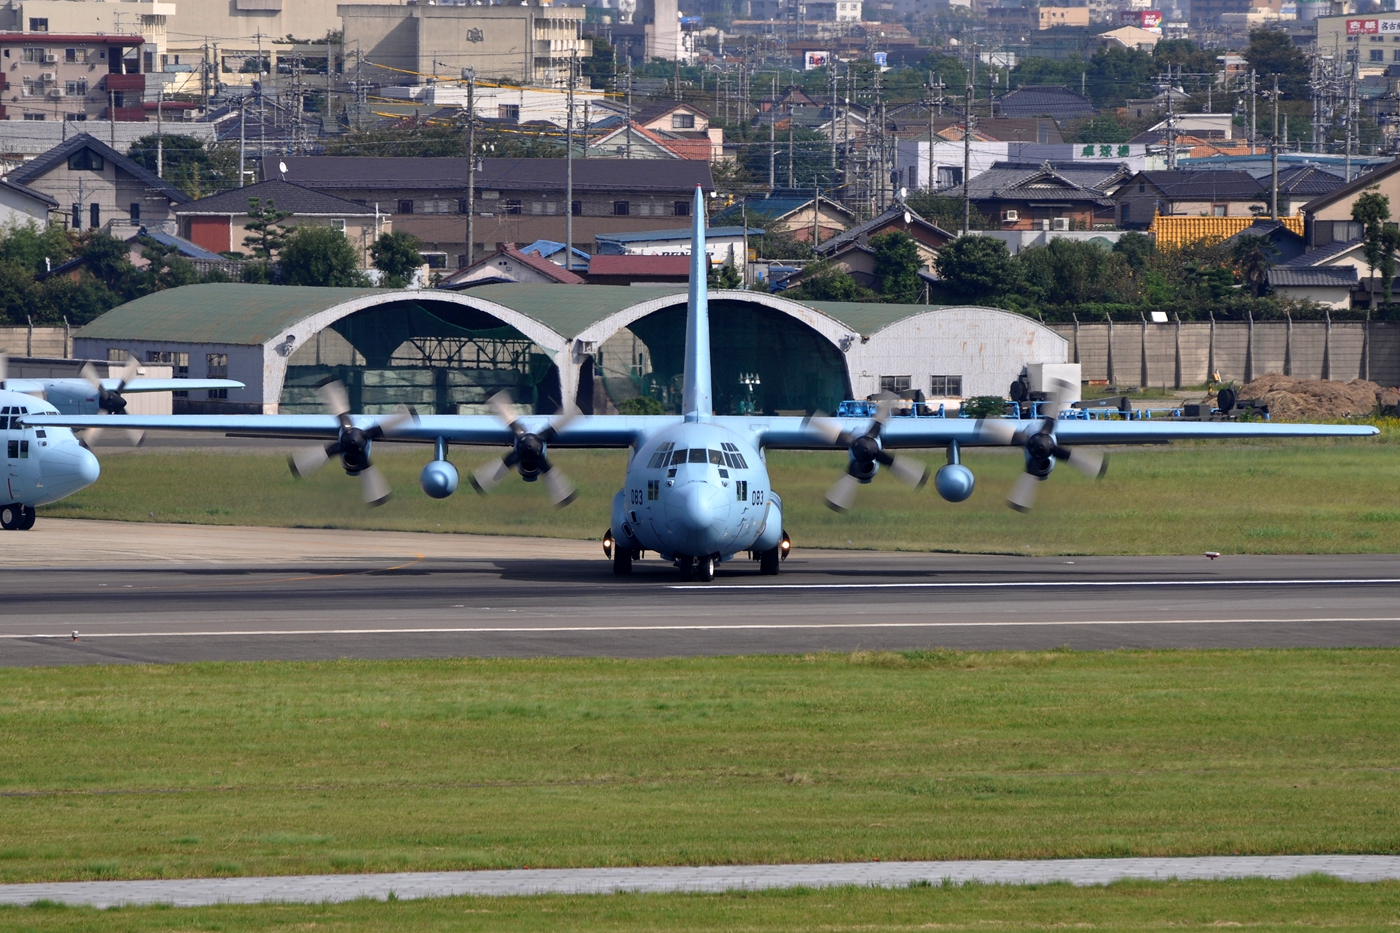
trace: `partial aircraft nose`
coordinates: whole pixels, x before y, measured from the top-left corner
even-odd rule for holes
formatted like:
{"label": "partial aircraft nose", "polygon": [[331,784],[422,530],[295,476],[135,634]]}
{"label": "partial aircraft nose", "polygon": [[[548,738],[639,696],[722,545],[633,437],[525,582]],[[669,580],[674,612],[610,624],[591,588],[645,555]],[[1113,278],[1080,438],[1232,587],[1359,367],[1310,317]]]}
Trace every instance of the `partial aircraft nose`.
{"label": "partial aircraft nose", "polygon": [[684,539],[683,551],[698,555],[713,553],[719,549],[726,530],[729,513],[729,502],[724,490],[705,482],[692,482],[676,487],[668,498],[667,513],[672,534]]}
{"label": "partial aircraft nose", "polygon": [[43,448],[40,466],[40,475],[47,501],[52,501],[74,493],[96,482],[100,474],[100,465],[96,457],[89,451],[74,443]]}

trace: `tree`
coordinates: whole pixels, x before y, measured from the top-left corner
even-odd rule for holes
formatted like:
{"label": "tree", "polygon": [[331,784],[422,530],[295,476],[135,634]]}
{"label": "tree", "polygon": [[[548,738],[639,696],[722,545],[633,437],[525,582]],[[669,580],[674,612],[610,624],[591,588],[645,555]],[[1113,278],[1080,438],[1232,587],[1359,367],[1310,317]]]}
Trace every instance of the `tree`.
{"label": "tree", "polygon": [[1126,287],[1129,283],[1128,267],[1125,258],[1093,243],[1058,237],[1045,246],[1021,250],[1015,258],[1024,292],[1050,305],[1074,305],[1088,303],[1121,302],[1129,296]]}
{"label": "tree", "polygon": [[877,300],[875,294],[858,283],[846,272],[830,261],[811,264],[803,271],[802,279],[796,288],[788,290],[787,296],[797,300],[865,301]]}
{"label": "tree", "polygon": [[1241,53],[1254,71],[1268,79],[1278,74],[1282,100],[1309,100],[1311,91],[1310,86],[1311,70],[1307,57],[1286,32],[1280,29],[1269,27],[1259,27],[1249,32],[1250,42]]}
{"label": "tree", "polygon": [[270,198],[265,201],[256,197],[250,197],[248,204],[248,222],[244,225],[249,234],[243,239],[244,246],[250,248],[256,258],[269,259],[282,248],[289,234],[288,230],[282,225],[282,221],[293,216],[293,212],[276,209],[275,200]]}
{"label": "tree", "polygon": [[163,161],[162,178],[196,199],[237,186],[237,152],[229,146],[215,146],[207,148],[202,140],[191,136],[179,134],[166,134],[160,142],[155,134],[149,134],[135,141],[129,149],[128,156],[152,173],[157,172],[158,162]]}
{"label": "tree", "polygon": [[619,414],[628,415],[662,415],[666,413],[665,407],[662,402],[650,396],[643,395],[624,400],[616,405]]}
{"label": "tree", "polygon": [[1013,289],[1016,283],[1016,266],[1004,241],[986,236],[966,235],[944,244],[935,263],[939,276],[957,298],[971,302],[992,299]]}
{"label": "tree", "polygon": [[326,287],[365,287],[370,282],[360,269],[355,249],[343,233],[330,227],[314,225],[296,227],[287,237],[279,255],[279,262],[283,284]]}
{"label": "tree", "polygon": [[390,288],[403,288],[411,282],[415,271],[424,264],[420,254],[421,240],[406,232],[396,231],[384,234],[369,248],[374,266],[384,274],[383,285]]}
{"label": "tree", "polygon": [[[957,231],[962,229],[963,221],[963,198],[936,194],[917,193],[906,199],[906,206],[915,212],[922,218],[948,231]],[[970,225],[972,229],[984,229],[997,226],[993,224],[973,206],[970,212]]]}
{"label": "tree", "polygon": [[869,238],[869,245],[875,252],[874,261],[875,289],[883,295],[886,301],[898,303],[914,303],[918,301],[922,290],[919,274],[921,264],[916,242],[904,231],[892,231]]}
{"label": "tree", "polygon": [[181,254],[177,246],[164,244],[148,237],[141,237],[142,258],[149,264],[142,272],[144,291],[158,291],[199,282],[201,278],[193,264]]}
{"label": "tree", "polygon": [[1131,271],[1135,274],[1140,275],[1147,270],[1155,249],[1154,241],[1148,236],[1142,233],[1131,231],[1123,234],[1115,243],[1113,247],[1113,252],[1122,257]]}
{"label": "tree", "polygon": [[734,266],[728,263],[711,267],[707,277],[707,287],[718,289],[735,289],[742,288],[742,278]]}
{"label": "tree", "polygon": [[1273,257],[1278,252],[1268,237],[1250,234],[1241,234],[1234,238],[1231,248],[1231,257],[1235,263],[1244,282],[1249,286],[1252,297],[1257,298],[1268,286],[1268,273],[1273,264]]}
{"label": "tree", "polygon": [[1363,227],[1363,250],[1370,272],[1369,290],[1374,297],[1376,271],[1381,268],[1385,282],[1385,293],[1388,301],[1394,274],[1394,250],[1390,243],[1392,238],[1387,236],[1386,224],[1390,219],[1389,197],[1380,193],[1378,186],[1363,192],[1352,205],[1352,219]]}

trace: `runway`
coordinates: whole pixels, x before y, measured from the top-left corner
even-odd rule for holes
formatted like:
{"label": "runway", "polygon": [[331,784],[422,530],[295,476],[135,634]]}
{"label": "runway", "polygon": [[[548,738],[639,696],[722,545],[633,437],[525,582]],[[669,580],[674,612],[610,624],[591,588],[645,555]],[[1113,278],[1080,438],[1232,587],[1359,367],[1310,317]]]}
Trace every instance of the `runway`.
{"label": "runway", "polygon": [[655,558],[640,562],[631,578],[614,578],[597,542],[408,533],[111,523],[42,520],[33,532],[0,534],[5,560],[0,575],[0,665],[33,665],[231,660],[573,655],[652,656],[935,648],[998,649],[1189,647],[1400,646],[1400,558],[1392,555],[1048,558],[800,550],[800,545],[776,577],[762,577],[747,559],[725,564],[713,584],[681,584],[675,571]]}

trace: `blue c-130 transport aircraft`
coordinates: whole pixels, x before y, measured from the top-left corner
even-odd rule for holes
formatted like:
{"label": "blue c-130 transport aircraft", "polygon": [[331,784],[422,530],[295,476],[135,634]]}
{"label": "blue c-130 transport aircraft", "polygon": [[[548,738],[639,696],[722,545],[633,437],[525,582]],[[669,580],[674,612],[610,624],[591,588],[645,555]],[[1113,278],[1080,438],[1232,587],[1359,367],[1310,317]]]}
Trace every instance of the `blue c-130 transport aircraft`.
{"label": "blue c-130 transport aircraft", "polygon": [[[776,574],[792,543],[783,527],[783,504],[766,471],[765,452],[770,449],[848,449],[848,468],[827,494],[827,504],[840,512],[850,508],[857,488],[871,481],[883,466],[903,482],[918,488],[929,478],[926,466],[892,452],[899,449],[944,447],[949,461],[934,476],[934,486],[944,499],[958,503],[970,497],[976,480],[959,458],[962,446],[1022,446],[1026,467],[1007,500],[1014,509],[1029,510],[1037,487],[1061,461],[1092,476],[1103,475],[1104,454],[1083,446],[1158,443],[1178,439],[1361,436],[1377,434],[1371,426],[1058,420],[1056,404],[1042,420],[890,419],[886,407],[873,419],[719,416],[713,414],[703,193],[696,189],[686,332],[682,414],[673,416],[517,415],[506,397],[492,400],[497,415],[351,415],[344,387],[332,382],[320,390],[330,415],[176,416],[125,416],[120,423],[131,428],[215,431],[247,436],[320,439],[326,443],[289,458],[293,472],[301,476],[338,455],[347,474],[360,477],[364,500],[374,506],[389,499],[389,486],[371,462],[371,446],[380,439],[434,443],[436,452],[419,477],[424,492],[433,498],[448,498],[459,486],[458,470],[446,459],[450,444],[507,445],[505,456],[477,470],[468,479],[485,494],[514,470],[526,481],[542,480],[554,504],[564,506],[576,495],[573,486],[549,458],[549,448],[631,448],[624,484],[613,498],[611,523],[603,541],[617,575],[628,574],[643,551],[653,551],[679,569],[682,579],[711,581],[719,564],[745,553],[757,559],[761,574]],[[25,418],[26,424],[73,428],[112,425],[111,419],[44,415]]]}

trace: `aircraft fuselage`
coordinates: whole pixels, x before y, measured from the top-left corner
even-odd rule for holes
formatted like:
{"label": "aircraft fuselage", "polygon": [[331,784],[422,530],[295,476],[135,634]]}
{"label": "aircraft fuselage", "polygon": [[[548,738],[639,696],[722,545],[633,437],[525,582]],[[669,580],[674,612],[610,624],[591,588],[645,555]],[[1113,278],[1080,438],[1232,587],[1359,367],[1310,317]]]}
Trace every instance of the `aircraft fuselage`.
{"label": "aircraft fuselage", "polygon": [[33,427],[22,424],[25,415],[58,414],[56,407],[45,401],[23,393],[0,390],[0,446],[4,454],[4,473],[0,477],[0,526],[8,530],[32,526],[35,507],[62,499],[95,482],[100,472],[99,464],[93,454],[81,446],[70,429],[58,427]]}

